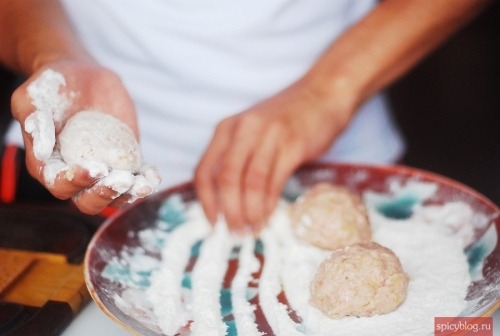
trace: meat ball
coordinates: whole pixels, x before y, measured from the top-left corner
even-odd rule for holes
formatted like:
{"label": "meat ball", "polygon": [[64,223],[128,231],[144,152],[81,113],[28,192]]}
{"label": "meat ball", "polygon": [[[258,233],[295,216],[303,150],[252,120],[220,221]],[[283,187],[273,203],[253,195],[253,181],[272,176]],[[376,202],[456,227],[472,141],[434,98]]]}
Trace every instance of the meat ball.
{"label": "meat ball", "polygon": [[318,183],[302,195],[290,208],[290,213],[292,229],[296,237],[313,245],[322,249],[332,250],[349,245],[361,242],[367,242],[371,240],[371,230],[366,208],[360,196],[352,192],[345,187],[337,186],[327,183]]}
{"label": "meat ball", "polygon": [[337,319],[348,316],[366,317],[388,313],[394,310],[403,303],[406,298],[409,278],[403,270],[401,263],[393,251],[374,242],[357,244],[333,251],[330,256],[321,263],[313,280],[310,285],[310,303],[325,315],[333,319]]}
{"label": "meat ball", "polygon": [[142,166],[142,157],[139,145],[131,129],[125,124],[114,117],[104,113],[92,110],[86,110],[76,114],[68,120],[58,137],[58,144],[61,156],[68,165],[79,164],[86,162],[100,162],[106,164],[110,170],[125,170],[134,173],[138,172]]}

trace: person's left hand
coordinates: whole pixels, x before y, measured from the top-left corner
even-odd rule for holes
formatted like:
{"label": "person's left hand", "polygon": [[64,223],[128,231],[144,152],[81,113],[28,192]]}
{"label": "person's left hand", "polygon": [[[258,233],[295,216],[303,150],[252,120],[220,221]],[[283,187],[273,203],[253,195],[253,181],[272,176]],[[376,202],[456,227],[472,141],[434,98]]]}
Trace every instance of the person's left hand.
{"label": "person's left hand", "polygon": [[243,112],[223,120],[218,124],[212,139],[200,161],[195,174],[195,182],[198,195],[208,219],[214,224],[219,212],[224,215],[229,227],[234,231],[244,231],[250,229],[255,233],[260,230],[276,205],[282,189],[288,178],[300,164],[317,157],[325,151],[349,121],[353,109],[348,100],[334,99],[335,94],[326,94],[326,90],[316,90],[307,80],[303,79],[274,96]]}

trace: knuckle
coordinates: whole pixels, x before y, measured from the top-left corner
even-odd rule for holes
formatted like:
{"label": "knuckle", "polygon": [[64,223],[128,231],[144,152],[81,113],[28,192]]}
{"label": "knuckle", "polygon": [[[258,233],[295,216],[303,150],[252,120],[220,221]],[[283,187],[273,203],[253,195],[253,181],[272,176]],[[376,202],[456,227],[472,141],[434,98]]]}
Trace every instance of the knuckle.
{"label": "knuckle", "polygon": [[287,122],[283,119],[282,119],[277,118],[273,119],[269,126],[270,130],[272,130],[279,133],[280,134],[285,134],[289,132],[290,131],[290,127],[289,127]]}
{"label": "knuckle", "polygon": [[254,113],[244,113],[246,114],[242,114],[240,119],[242,123],[247,124],[249,124],[258,123],[260,118],[258,114]]}
{"label": "knuckle", "polygon": [[46,185],[45,184],[45,188],[49,191],[51,195],[57,199],[62,200],[67,200],[74,196],[67,191],[62,188],[56,186]]}
{"label": "knuckle", "polygon": [[122,84],[122,81],[120,77],[114,72],[108,69],[104,68],[98,68],[96,73],[95,71],[96,76],[101,84],[111,87]]}
{"label": "knuckle", "polygon": [[101,212],[104,209],[89,206],[85,203],[77,203],[76,205],[79,210],[84,213],[90,215],[95,215]]}
{"label": "knuckle", "polygon": [[26,162],[26,167],[28,172],[30,176],[36,179],[42,183],[43,185],[41,178],[41,172],[39,167],[34,164],[32,164],[28,162]]}
{"label": "knuckle", "polygon": [[256,191],[263,190],[266,184],[267,172],[265,169],[261,168],[255,168],[248,172],[245,177],[244,184],[245,189],[253,191]]}
{"label": "knuckle", "polygon": [[306,153],[306,147],[304,143],[300,140],[292,137],[287,142],[285,149],[290,152],[290,159],[294,160],[300,160]]}
{"label": "knuckle", "polygon": [[49,189],[50,193],[56,198],[60,200],[66,200],[70,198],[71,196],[57,189]]}
{"label": "knuckle", "polygon": [[233,119],[231,118],[226,118],[222,120],[216,125],[215,132],[218,133],[225,132],[229,130],[231,128],[233,123]]}
{"label": "knuckle", "polygon": [[229,165],[224,165],[226,166],[222,167],[217,176],[217,181],[219,185],[223,188],[228,188],[234,186],[238,184],[239,176],[237,172],[233,167]]}
{"label": "knuckle", "polygon": [[207,169],[203,169],[205,168],[202,166],[198,166],[195,171],[194,177],[195,181],[195,184],[201,186],[205,186],[209,184],[210,182],[210,175]]}
{"label": "knuckle", "polygon": [[21,88],[18,88],[12,93],[11,98],[11,106],[14,118],[15,117],[18,115],[14,112],[20,111],[19,110],[21,104],[21,101],[25,98],[26,94],[25,93]]}
{"label": "knuckle", "polygon": [[249,128],[259,128],[263,123],[264,119],[261,115],[254,113],[248,113],[243,115],[242,114],[240,122],[238,124],[238,129]]}

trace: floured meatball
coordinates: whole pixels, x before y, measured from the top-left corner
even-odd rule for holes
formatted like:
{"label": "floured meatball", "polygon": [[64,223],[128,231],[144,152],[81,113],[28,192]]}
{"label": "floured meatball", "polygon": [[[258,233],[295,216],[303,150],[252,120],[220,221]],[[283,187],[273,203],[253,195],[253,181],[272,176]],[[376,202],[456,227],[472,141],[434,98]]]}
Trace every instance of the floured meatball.
{"label": "floured meatball", "polygon": [[352,192],[346,188],[326,183],[318,183],[295,202],[290,209],[290,215],[294,234],[300,239],[320,248],[325,249],[332,250],[349,245],[361,242],[368,242],[371,238],[371,231],[366,208],[359,195]]}
{"label": "floured meatball", "polygon": [[60,152],[63,159],[68,165],[79,164],[83,162],[101,162],[107,165],[108,169],[117,170],[125,170],[134,173],[138,172],[142,166],[142,158],[139,145],[130,128],[125,124],[119,120],[107,114],[101,112],[90,110],[86,110],[78,113],[68,120],[58,138],[58,143]]}
{"label": "floured meatball", "polygon": [[331,255],[321,263],[310,286],[310,303],[328,317],[336,319],[348,316],[365,317],[389,313],[402,304],[406,298],[409,279],[404,271],[398,258],[391,250],[376,243],[372,242],[357,244],[333,251]]}

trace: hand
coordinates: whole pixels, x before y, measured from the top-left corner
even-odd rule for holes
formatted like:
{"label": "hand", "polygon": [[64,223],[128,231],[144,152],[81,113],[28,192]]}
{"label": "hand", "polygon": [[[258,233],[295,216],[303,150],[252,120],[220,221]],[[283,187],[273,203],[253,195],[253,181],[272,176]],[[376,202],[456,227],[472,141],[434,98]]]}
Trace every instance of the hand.
{"label": "hand", "polygon": [[[54,123],[51,132],[46,132],[42,136],[55,138],[63,128],[66,121],[77,112],[90,108],[96,109],[110,114],[127,124],[138,138],[138,132],[134,106],[120,79],[112,72],[99,66],[93,62],[71,61],[58,61],[47,64],[36,72],[13,93],[12,100],[12,109],[13,115],[20,123],[23,128],[23,136],[26,149],[26,163],[29,172],[56,197],[62,199],[72,198],[79,209],[85,213],[96,214],[109,204],[118,205],[129,200],[131,196],[123,193],[131,188],[134,184],[132,173],[120,187],[106,183],[111,179],[107,176],[117,175],[105,167],[96,174],[91,174],[87,167],[75,166],[69,167],[62,161],[57,149],[50,145],[47,153],[40,153],[40,141],[43,137],[37,138],[37,131],[26,132],[27,125],[26,120],[34,119],[31,115],[36,109],[36,103],[27,91],[29,87],[43,76],[45,70],[50,69],[64,76],[65,85],[59,86],[59,95],[68,100],[67,108],[63,109],[63,114],[47,120],[35,120],[41,122]],[[144,190],[137,190],[138,196],[143,196]]]}
{"label": "hand", "polygon": [[207,217],[211,222],[215,222],[219,211],[223,214],[231,229],[238,231],[250,229],[254,232],[258,232],[276,205],[287,179],[299,165],[322,154],[346,125],[353,110],[346,100],[336,99],[320,90],[307,79],[303,79],[271,98],[241,113],[223,120],[217,127],[211,141],[196,170],[195,179],[197,191]]}

